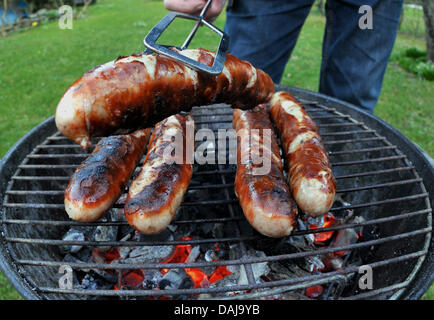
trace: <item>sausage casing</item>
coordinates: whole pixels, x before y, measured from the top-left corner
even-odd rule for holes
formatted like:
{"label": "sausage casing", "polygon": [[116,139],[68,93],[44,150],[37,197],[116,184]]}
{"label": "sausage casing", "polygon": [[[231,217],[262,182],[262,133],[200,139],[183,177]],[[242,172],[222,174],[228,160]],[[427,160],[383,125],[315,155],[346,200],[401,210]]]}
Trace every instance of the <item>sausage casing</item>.
{"label": "sausage casing", "polygon": [[297,102],[293,96],[286,92],[278,92],[274,94],[270,104],[270,111],[272,119],[278,129],[285,156],[289,166],[288,178],[292,194],[297,204],[302,211],[314,217],[322,215],[328,212],[332,205],[335,197],[336,188],[336,184],[326,150],[321,140],[317,125],[307,113],[301,104]]}
{"label": "sausage casing", "polygon": [[[233,126],[238,135],[237,154],[237,169],[235,181],[235,191],[246,218],[257,231],[269,237],[283,237],[291,234],[296,224],[298,209],[290,193],[289,187],[284,177],[282,161],[278,144],[266,105],[260,105],[251,110],[243,111],[239,109],[234,109]],[[242,153],[261,153],[260,156],[270,156],[271,161],[270,171],[264,174],[253,174],[255,165],[251,160],[242,162]],[[261,133],[265,129],[271,130],[271,143],[267,146]],[[242,141],[249,138],[250,142],[244,143]],[[251,131],[257,129],[260,131]],[[255,143],[260,145],[254,146]]]}
{"label": "sausage casing", "polygon": [[[84,148],[89,146],[90,136],[107,136],[122,128],[132,130],[151,126],[169,116],[184,111],[188,111],[194,106],[216,103],[226,103],[242,108],[268,101],[274,92],[274,85],[270,77],[263,71],[255,68],[248,62],[239,59],[228,53],[222,74],[214,76],[193,70],[178,62],[160,55],[150,54],[141,54],[122,57],[92,69],[76,81],[63,95],[56,109],[55,122],[60,132]],[[183,50],[181,53],[210,67],[214,61],[215,53],[202,49]]]}
{"label": "sausage casing", "polygon": [[[186,116],[178,114],[169,117],[162,121],[156,124],[149,143],[146,157],[141,170],[130,186],[124,209],[126,219],[132,227],[144,234],[155,234],[161,232],[170,224],[176,211],[179,207],[182,201],[191,179],[193,170],[192,161],[188,161],[187,156],[187,151],[188,147],[194,149],[194,145],[187,146],[188,143],[194,144],[194,139],[187,139],[187,125],[194,132],[194,121],[190,115]],[[167,150],[172,142],[172,137],[178,135],[182,138],[183,152],[181,161],[176,161],[172,163],[168,163],[167,158]]]}
{"label": "sausage casing", "polygon": [[94,221],[100,218],[118,199],[121,195],[128,181],[144,152],[150,133],[150,129],[143,129],[128,135],[119,135],[106,137],[101,139],[90,156],[77,168],[71,177],[68,185],[65,190],[65,209],[71,219],[86,222]]}

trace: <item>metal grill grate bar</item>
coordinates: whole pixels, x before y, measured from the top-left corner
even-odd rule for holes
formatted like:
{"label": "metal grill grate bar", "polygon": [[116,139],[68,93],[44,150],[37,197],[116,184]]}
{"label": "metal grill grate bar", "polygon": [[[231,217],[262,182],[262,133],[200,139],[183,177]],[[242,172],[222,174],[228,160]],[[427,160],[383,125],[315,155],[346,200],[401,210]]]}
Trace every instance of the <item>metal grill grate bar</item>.
{"label": "metal grill grate bar", "polygon": [[[420,194],[414,195],[396,198],[358,204],[352,204],[348,206],[342,207],[332,207],[329,211],[337,211],[358,208],[373,206],[376,206],[398,202],[424,198],[428,197],[428,193],[422,193]],[[64,204],[55,204],[33,203],[4,203],[4,206],[8,208],[29,208],[52,209],[64,209]],[[236,199],[230,199],[226,200],[212,200],[208,201],[186,202],[182,203],[180,207],[195,206],[211,206],[221,204],[236,204],[238,200]],[[123,208],[123,203],[116,203],[112,208]]]}
{"label": "metal grill grate bar", "polygon": [[[124,290],[120,291],[110,290],[72,290],[46,287],[37,288],[42,292],[79,294],[80,295],[117,296],[121,295],[132,296],[151,296],[191,294],[212,293],[219,293],[231,291],[243,291],[255,289],[293,285],[299,283],[306,283],[305,287],[310,286],[312,282],[321,279],[329,279],[330,282],[336,280],[338,275],[354,273],[358,271],[358,267],[353,266],[340,271],[306,277],[301,277],[294,279],[282,280],[251,285],[241,285],[221,288],[205,288],[189,289],[167,290]],[[396,258],[387,259],[379,262],[374,262],[369,265],[373,268],[375,268],[394,263],[401,262],[417,258],[426,254],[426,250],[417,252]]]}
{"label": "metal grill grate bar", "polygon": [[[249,284],[234,287],[169,290],[65,290],[43,286],[34,288],[38,292],[43,293],[122,297],[151,296],[210,293],[217,294],[231,291],[264,290],[251,292],[250,296],[257,297],[261,295],[272,294],[272,290],[302,289],[317,283],[325,284],[342,281],[344,275],[357,271],[357,266],[349,265],[341,270],[287,280],[272,281],[267,283],[256,283],[252,267],[256,263],[299,259],[344,251],[352,254],[358,250],[396,241],[408,241],[422,235],[428,237],[432,231],[430,222],[432,212],[429,203],[428,194],[414,167],[399,149],[363,123],[315,101],[302,100],[308,112],[317,123],[336,172],[336,180],[343,185],[338,187],[338,194],[350,195],[360,191],[377,191],[386,188],[393,190],[406,186],[421,186],[420,190],[399,197],[393,196],[382,200],[353,203],[347,206],[336,204],[330,211],[334,213],[343,210],[358,209],[411,201],[427,202],[426,210],[419,206],[405,212],[398,210],[386,217],[316,229],[297,230],[289,237],[293,237],[351,228],[386,224],[396,221],[427,216],[427,227],[402,233],[389,235],[344,246],[319,248],[314,251],[281,254],[257,258],[247,256],[246,244],[250,241],[261,241],[261,235],[243,235],[239,224],[245,220],[238,209],[238,201],[232,194],[235,166],[229,167],[215,165],[215,170],[208,169],[193,173],[197,177],[216,176],[221,181],[205,185],[190,186],[188,190],[215,189],[224,193],[220,200],[184,201],[181,207],[210,206],[222,205],[227,208],[228,216],[217,218],[182,219],[171,222],[176,225],[216,223],[237,224],[235,236],[207,239],[160,241],[67,241],[56,239],[12,236],[7,232],[5,239],[9,245],[61,246],[74,245],[93,247],[105,246],[124,247],[167,245],[192,245],[226,243],[240,244],[244,258],[209,262],[116,264],[68,262],[74,269],[92,268],[106,270],[153,269],[199,268],[236,265],[244,266]],[[56,132],[35,148],[19,165],[9,184],[4,201],[5,213],[0,221],[5,230],[14,226],[56,227],[73,226],[93,226],[97,224],[65,220],[45,220],[38,215],[25,219],[28,208],[37,215],[42,210],[64,210],[64,204],[52,202],[62,196],[70,174],[89,153],[72,144],[67,138]],[[212,114],[194,114],[196,126],[209,125],[214,134],[218,132],[217,126],[229,127],[232,120],[232,110],[214,106],[196,108],[192,110],[210,110]],[[426,249],[375,262],[369,265],[376,267],[417,259],[421,262],[427,253]],[[66,262],[14,257],[14,262],[21,267],[30,266],[42,268],[59,267]],[[361,299],[399,290],[406,287],[409,282],[408,278],[405,282],[394,283],[366,294],[356,295],[348,298]],[[129,226],[126,221],[99,221],[97,226]],[[50,197],[47,203],[29,202],[21,198],[28,197]],[[361,179],[367,177],[367,182],[354,185],[345,179]],[[113,208],[123,209],[123,201],[118,201]],[[22,210],[13,210],[14,216],[8,217],[9,208]],[[249,298],[249,293],[244,295],[232,298]],[[391,181],[385,179],[390,176],[397,177]],[[63,163],[63,159],[70,159],[70,163]],[[370,168],[357,173],[365,166]],[[57,181],[52,186],[49,181]],[[358,158],[352,155],[359,154]]]}

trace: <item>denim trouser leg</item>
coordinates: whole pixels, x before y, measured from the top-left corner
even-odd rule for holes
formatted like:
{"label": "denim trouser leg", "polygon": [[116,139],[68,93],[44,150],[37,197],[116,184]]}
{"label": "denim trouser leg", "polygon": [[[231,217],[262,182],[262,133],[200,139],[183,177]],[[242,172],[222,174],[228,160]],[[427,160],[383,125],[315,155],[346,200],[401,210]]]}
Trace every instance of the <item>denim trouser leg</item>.
{"label": "denim trouser leg", "polygon": [[299,0],[293,1],[271,0],[234,0],[234,6],[228,9],[225,31],[230,37],[229,51],[239,58],[251,62],[254,66],[263,70],[269,74],[275,83],[279,83],[281,79],[285,66],[296,43],[298,35],[314,1],[315,0]]}
{"label": "denim trouser leg", "polygon": [[359,20],[365,13],[359,13],[360,1],[354,0],[327,0],[326,8],[327,23],[323,43],[323,53],[319,88],[320,92],[354,104],[364,110],[372,113],[380,95],[383,79],[397,33],[403,0],[364,0],[363,4],[371,5],[373,15],[372,24],[373,29],[360,29]]}
{"label": "denim trouser leg", "polygon": [[[323,52],[319,92],[326,94],[354,104],[372,113],[380,93],[383,79],[389,57],[396,37],[403,0],[328,0],[326,9],[327,15],[327,23],[324,35]],[[299,33],[312,5],[315,0],[234,0],[234,7],[227,10],[227,20],[225,30],[230,35],[230,51],[240,58],[250,61],[253,65],[266,71],[276,83],[280,82],[285,66],[296,43]],[[373,10],[373,29],[359,29],[359,20],[363,14],[358,12],[361,5],[370,5]]]}

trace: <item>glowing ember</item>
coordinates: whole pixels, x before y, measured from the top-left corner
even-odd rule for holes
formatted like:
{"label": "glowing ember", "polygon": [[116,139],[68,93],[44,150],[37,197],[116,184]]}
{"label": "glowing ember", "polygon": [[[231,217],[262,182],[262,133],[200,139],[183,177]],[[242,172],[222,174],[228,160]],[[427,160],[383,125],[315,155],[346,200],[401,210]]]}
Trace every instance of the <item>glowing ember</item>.
{"label": "glowing ember", "polygon": [[[325,242],[331,238],[334,232],[335,231],[326,231],[328,232],[324,232],[316,233],[314,235],[314,240],[315,244],[321,244]],[[324,221],[323,225],[320,226],[320,228],[326,228],[335,225],[336,220],[334,216],[330,213],[329,213],[323,216]],[[319,226],[315,224],[310,224],[309,228],[313,230],[319,228]]]}
{"label": "glowing ember", "polygon": [[314,299],[319,297],[322,293],[323,292],[323,288],[321,285],[317,285],[315,286],[314,286],[306,288],[305,295],[310,298]]}
{"label": "glowing ember", "polygon": [[[215,271],[209,276],[200,269],[198,268],[185,268],[186,273],[190,276],[193,281],[195,288],[202,287],[207,287],[211,283],[213,283],[232,273],[224,266],[220,266],[215,269]],[[170,257],[163,261],[163,263],[186,263],[192,249],[191,245],[177,245],[173,253]],[[170,270],[166,268],[161,270],[162,275],[166,273]],[[185,237],[180,240],[191,240],[191,237]]]}
{"label": "glowing ember", "polygon": [[119,249],[113,249],[113,248],[105,252],[102,252],[95,248],[92,252],[93,259],[95,262],[102,263],[110,264],[113,260],[115,260],[119,258]]}
{"label": "glowing ember", "polygon": [[144,278],[144,274],[142,270],[128,270],[124,272],[122,272],[121,279],[120,283],[122,287],[135,288],[139,288]]}
{"label": "glowing ember", "polygon": [[226,266],[221,266],[217,267],[213,274],[209,277],[209,282],[212,283],[216,282],[225,277],[231,274],[231,273],[227,268]]}
{"label": "glowing ember", "polygon": [[[216,282],[232,273],[224,266],[220,266],[215,269],[213,273],[209,275],[200,269],[198,268],[184,268],[185,272],[189,275],[193,282],[195,288],[203,287],[207,287],[212,283]],[[145,270],[136,269],[134,270],[125,270],[121,272],[118,285],[113,286],[115,290],[125,289],[138,289],[143,288],[143,281],[145,278]],[[191,245],[177,245],[171,255],[161,263],[184,263],[188,262],[189,256],[193,248]],[[109,264],[115,260],[120,259],[119,249],[111,249],[105,252],[101,252],[95,248],[92,253],[93,255],[94,261],[101,263],[105,263]],[[164,275],[171,269],[165,268],[160,270],[161,274]],[[180,240],[191,240],[191,237],[184,237]],[[106,270],[110,273],[113,273],[113,270]],[[216,251],[220,250],[216,245]]]}

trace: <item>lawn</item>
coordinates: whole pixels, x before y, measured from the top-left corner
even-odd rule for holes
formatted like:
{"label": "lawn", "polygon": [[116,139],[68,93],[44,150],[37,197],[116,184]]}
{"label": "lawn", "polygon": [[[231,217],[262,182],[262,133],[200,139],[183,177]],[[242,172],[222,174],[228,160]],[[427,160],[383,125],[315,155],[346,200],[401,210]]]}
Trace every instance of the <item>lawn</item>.
{"label": "lawn", "polygon": [[[4,39],[0,39],[0,159],[16,141],[36,125],[54,114],[58,100],[71,83],[92,67],[120,56],[143,51],[143,37],[166,13],[161,1],[131,0],[99,0],[97,4],[90,7],[84,19],[74,21],[73,30],[60,30],[56,22],[50,22],[26,31],[11,35]],[[375,111],[376,115],[382,118],[423,148],[427,153],[434,157],[434,118],[433,113],[434,83],[423,80],[405,72],[396,64],[391,62],[388,67],[381,96]],[[282,83],[315,91],[318,87],[322,38],[325,19],[314,8],[303,29],[292,57],[286,68]],[[395,55],[409,47],[425,48],[423,38],[399,34],[394,50]],[[172,32],[163,39],[165,43],[180,44],[192,25],[176,24],[171,28]],[[210,31],[201,30],[193,44],[211,49],[215,47],[215,39]],[[16,299],[20,297],[0,274],[0,299]],[[223,14],[216,22],[217,27],[223,28],[225,18]],[[434,292],[432,288],[424,298],[434,299]]]}

